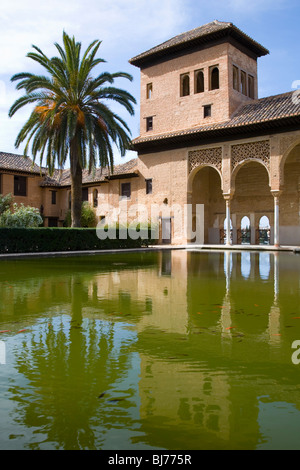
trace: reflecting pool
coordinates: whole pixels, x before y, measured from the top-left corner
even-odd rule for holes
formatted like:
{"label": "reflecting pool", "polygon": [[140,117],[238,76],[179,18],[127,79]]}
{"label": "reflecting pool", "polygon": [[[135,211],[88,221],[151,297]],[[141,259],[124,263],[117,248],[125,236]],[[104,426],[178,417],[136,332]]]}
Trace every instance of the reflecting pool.
{"label": "reflecting pool", "polygon": [[298,355],[293,343],[300,339],[300,256],[291,253],[251,252],[216,252],[175,250],[171,251],[130,253],[77,257],[8,261],[0,261],[0,449],[100,449],[119,450],[168,449],[172,450],[215,449],[300,449],[300,342]]}

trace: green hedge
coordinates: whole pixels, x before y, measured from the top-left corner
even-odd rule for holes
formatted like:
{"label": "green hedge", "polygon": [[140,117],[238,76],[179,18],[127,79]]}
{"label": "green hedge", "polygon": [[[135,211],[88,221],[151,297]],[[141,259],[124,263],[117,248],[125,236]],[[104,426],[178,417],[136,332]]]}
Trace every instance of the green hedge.
{"label": "green hedge", "polygon": [[0,228],[0,253],[20,253],[41,252],[78,251],[112,249],[138,248],[147,246],[150,244],[155,244],[158,240],[144,239],[140,238],[133,240],[129,237],[119,240],[117,229],[117,239],[109,239],[101,240],[97,237],[95,228]]}

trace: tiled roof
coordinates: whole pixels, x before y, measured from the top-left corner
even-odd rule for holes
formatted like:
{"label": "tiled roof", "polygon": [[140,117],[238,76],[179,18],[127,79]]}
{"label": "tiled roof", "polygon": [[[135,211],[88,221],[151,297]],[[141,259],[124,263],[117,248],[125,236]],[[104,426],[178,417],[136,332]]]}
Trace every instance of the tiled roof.
{"label": "tiled roof", "polygon": [[13,153],[0,152],[0,169],[9,170],[20,171],[22,172],[38,174],[43,173],[38,165],[37,165],[28,157],[21,155],[11,154]]}
{"label": "tiled roof", "polygon": [[236,129],[253,125],[261,126],[266,123],[272,125],[287,119],[300,118],[300,99],[293,99],[295,91],[259,99],[251,102],[240,107],[232,117],[228,121],[201,126],[195,126],[191,128],[183,130],[137,138],[133,140],[134,147],[137,149],[139,144],[156,142],[182,136],[200,135],[206,133],[212,133],[215,131],[233,131]]}
{"label": "tiled roof", "polygon": [[[123,164],[115,165],[113,173],[112,175],[107,167],[94,169],[90,174],[87,169],[83,169],[83,184],[102,182],[107,181],[110,177],[123,176],[130,175],[137,172],[137,159],[135,158]],[[55,170],[52,176],[47,175],[44,180],[41,184],[42,187],[49,186],[62,187],[71,185],[70,170],[68,169],[66,170]]]}
{"label": "tiled roof", "polygon": [[225,35],[229,35],[231,36],[253,51],[258,57],[268,54],[270,52],[260,44],[247,35],[230,22],[223,22],[216,20],[184,33],[178,35],[168,40],[163,43],[148,50],[136,56],[129,61],[132,64],[138,66],[142,65],[147,61],[156,57],[161,57],[173,51],[178,51],[190,46],[192,44],[205,44],[212,40],[219,38]]}
{"label": "tiled roof", "polygon": [[[37,165],[28,157],[4,152],[0,152],[0,170],[9,170],[17,172],[23,172],[35,174],[38,174],[44,177],[42,182],[39,185],[43,187],[56,187],[71,186],[70,169],[59,170],[55,170],[51,177],[46,168],[41,168]],[[103,181],[107,181],[109,177],[113,177],[131,175],[137,172],[137,159],[135,158],[123,164],[115,165],[114,170],[112,175],[107,167],[103,168],[98,168],[89,174],[88,170],[83,170],[83,184],[94,183]]]}

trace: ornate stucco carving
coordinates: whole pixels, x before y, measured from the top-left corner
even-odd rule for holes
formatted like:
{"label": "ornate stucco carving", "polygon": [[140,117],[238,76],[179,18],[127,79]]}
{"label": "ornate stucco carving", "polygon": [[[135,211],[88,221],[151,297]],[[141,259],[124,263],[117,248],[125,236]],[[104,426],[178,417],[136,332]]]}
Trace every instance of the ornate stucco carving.
{"label": "ornate stucco carving", "polygon": [[270,144],[269,140],[262,140],[264,141],[251,142],[242,144],[232,145],[231,150],[231,160],[232,172],[236,168],[238,164],[246,160],[259,160],[267,167],[268,171],[270,167]]}
{"label": "ornate stucco carving", "polygon": [[214,148],[210,148],[190,151],[188,155],[189,167],[189,173],[197,167],[199,166],[208,165],[215,167],[220,173],[222,169],[222,147],[216,147]]}

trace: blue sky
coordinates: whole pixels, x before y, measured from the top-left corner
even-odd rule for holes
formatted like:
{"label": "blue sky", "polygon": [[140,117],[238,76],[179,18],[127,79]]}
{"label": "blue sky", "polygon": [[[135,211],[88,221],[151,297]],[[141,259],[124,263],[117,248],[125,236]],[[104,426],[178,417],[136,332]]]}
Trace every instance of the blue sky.
{"label": "blue sky", "polygon": [[[300,79],[299,31],[300,7],[300,0],[107,0],[52,0],[48,3],[37,0],[11,0],[1,4],[0,19],[1,32],[0,39],[1,62],[0,77],[0,151],[22,153],[23,148],[15,149],[14,143],[18,131],[28,117],[29,110],[20,111],[12,118],[8,119],[8,110],[20,93],[15,91],[15,85],[9,82],[13,74],[23,71],[40,72],[39,66],[26,57],[33,43],[50,56],[55,53],[53,42],[61,42],[63,30],[72,35],[86,47],[94,39],[103,40],[98,54],[107,61],[101,67],[109,72],[124,71],[131,73],[134,79],[132,83],[123,80],[117,84],[125,88],[133,94],[137,100],[135,117],[129,118],[124,111],[118,113],[126,118],[134,138],[139,135],[139,69],[130,65],[128,59],[176,35],[207,23],[215,19],[232,22],[244,32],[270,50],[270,55],[259,59],[258,65],[259,79],[259,97],[268,96],[292,90],[292,82]],[[133,157],[134,153],[130,152],[122,160],[116,151],[115,163],[123,162]]]}

